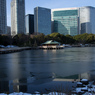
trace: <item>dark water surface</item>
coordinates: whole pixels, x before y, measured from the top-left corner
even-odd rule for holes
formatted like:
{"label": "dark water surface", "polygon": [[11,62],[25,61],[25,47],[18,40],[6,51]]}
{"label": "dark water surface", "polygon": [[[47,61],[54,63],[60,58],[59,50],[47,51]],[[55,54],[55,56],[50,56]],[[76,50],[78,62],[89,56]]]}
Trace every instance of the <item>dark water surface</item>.
{"label": "dark water surface", "polygon": [[[65,82],[66,80],[71,81],[75,79],[86,78],[90,80],[95,80],[95,48],[93,47],[82,47],[80,48],[67,48],[60,50],[30,50],[19,52],[8,54],[6,54],[0,55],[0,92],[22,92],[20,91],[25,92],[33,93],[36,91],[40,91],[38,92],[45,93],[57,89],[57,90],[63,86],[68,86],[72,82]],[[61,87],[58,87],[59,86]]]}

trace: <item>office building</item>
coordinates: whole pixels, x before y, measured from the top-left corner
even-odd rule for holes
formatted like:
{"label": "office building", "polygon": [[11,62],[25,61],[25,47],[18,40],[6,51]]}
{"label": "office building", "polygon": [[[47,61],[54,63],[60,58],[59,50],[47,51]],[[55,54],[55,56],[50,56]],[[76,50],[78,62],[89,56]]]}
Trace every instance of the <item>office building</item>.
{"label": "office building", "polygon": [[87,6],[85,7],[83,7],[79,8],[79,12],[80,24],[80,34],[86,33],[90,33],[95,34],[95,7]]}
{"label": "office building", "polygon": [[76,35],[86,33],[91,33],[95,34],[95,30],[94,32],[95,28],[95,8],[90,6],[85,6],[87,7],[73,8],[68,8],[56,9],[52,9],[52,15],[53,27],[52,32],[56,32],[66,35],[68,34],[73,36]]}
{"label": "office building", "polygon": [[7,23],[6,10],[6,0],[0,0],[0,34],[6,34],[7,30]]}
{"label": "office building", "polygon": [[40,7],[36,7],[34,10],[34,32],[37,33],[44,33],[45,35],[50,34],[51,34],[51,9],[44,8]]}
{"label": "office building", "polygon": [[11,3],[11,35],[13,36],[17,34],[25,34],[25,0],[12,0]]}
{"label": "office building", "polygon": [[78,34],[79,30],[78,24],[79,26],[78,21],[78,8],[63,8],[61,9],[54,9],[52,10],[52,14],[53,28],[53,32],[57,32],[61,34],[68,35],[66,34],[72,35],[73,35],[73,36]]}
{"label": "office building", "polygon": [[9,26],[7,26],[7,35],[11,35],[11,27]]}
{"label": "office building", "polygon": [[33,34],[34,32],[34,15],[30,14],[28,14],[27,16],[26,14],[25,20],[25,24],[26,34]]}

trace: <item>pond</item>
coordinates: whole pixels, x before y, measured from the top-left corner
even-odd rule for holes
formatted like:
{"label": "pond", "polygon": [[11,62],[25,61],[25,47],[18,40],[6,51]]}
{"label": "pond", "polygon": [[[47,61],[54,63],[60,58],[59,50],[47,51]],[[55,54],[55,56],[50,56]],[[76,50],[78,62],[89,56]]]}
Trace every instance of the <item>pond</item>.
{"label": "pond", "polygon": [[8,93],[15,92],[22,92],[35,93],[35,91],[37,91],[41,93],[47,93],[55,90],[59,90],[65,88],[66,91],[66,88],[71,89],[72,85],[76,85],[77,84],[72,84],[72,81],[76,80],[80,80],[81,78],[85,78],[89,80],[95,80],[95,48],[93,47],[78,47],[76,48],[68,48],[57,50],[28,50],[20,52],[13,53],[7,54],[1,54],[0,57],[0,92],[10,92]]}

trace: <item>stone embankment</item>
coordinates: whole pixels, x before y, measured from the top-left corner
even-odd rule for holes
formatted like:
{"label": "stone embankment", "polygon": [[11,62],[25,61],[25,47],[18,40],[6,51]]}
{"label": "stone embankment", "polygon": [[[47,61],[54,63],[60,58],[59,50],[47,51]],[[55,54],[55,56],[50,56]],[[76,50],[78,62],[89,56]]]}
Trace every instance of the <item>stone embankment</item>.
{"label": "stone embankment", "polygon": [[5,54],[10,53],[19,52],[25,50],[30,50],[32,48],[30,47],[16,47],[14,48],[4,48],[0,49],[0,54]]}

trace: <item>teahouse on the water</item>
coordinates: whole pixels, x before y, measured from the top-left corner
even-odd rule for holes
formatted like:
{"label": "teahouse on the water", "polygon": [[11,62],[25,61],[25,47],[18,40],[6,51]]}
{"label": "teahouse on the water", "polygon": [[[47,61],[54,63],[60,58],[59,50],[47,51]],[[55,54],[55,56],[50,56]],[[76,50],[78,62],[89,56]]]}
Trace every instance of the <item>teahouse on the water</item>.
{"label": "teahouse on the water", "polygon": [[62,43],[52,40],[48,40],[50,41],[45,41],[47,42],[40,44],[42,45],[38,47],[41,49],[63,49],[65,47],[60,44]]}

